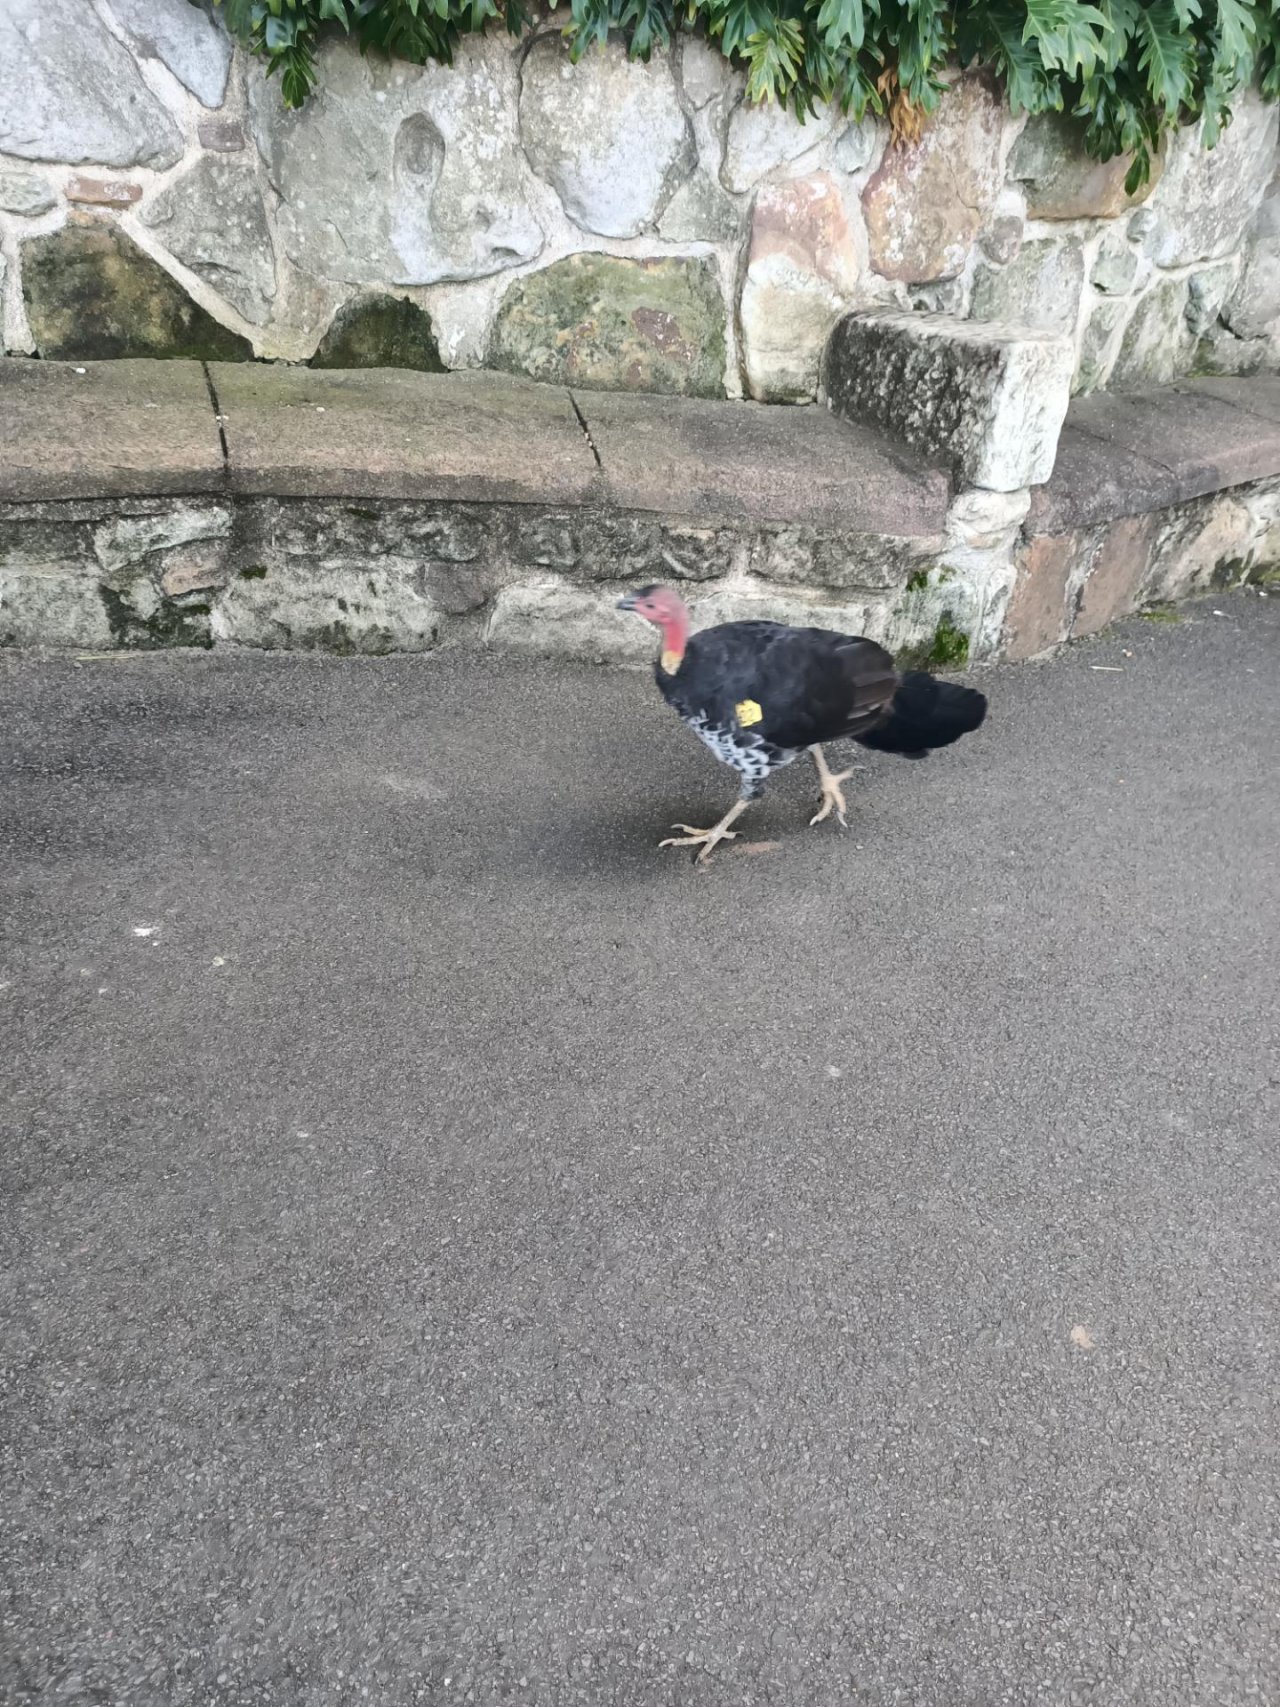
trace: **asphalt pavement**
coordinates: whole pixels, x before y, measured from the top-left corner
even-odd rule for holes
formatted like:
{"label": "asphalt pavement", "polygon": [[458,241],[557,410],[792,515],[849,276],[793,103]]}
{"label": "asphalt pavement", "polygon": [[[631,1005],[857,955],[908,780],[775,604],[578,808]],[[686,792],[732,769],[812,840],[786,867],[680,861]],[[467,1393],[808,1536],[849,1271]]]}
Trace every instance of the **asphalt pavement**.
{"label": "asphalt pavement", "polygon": [[785,772],[706,873],[654,845],[672,821],[714,822],[735,784],[679,725],[643,674],[460,656],[371,660],[262,655],[0,656],[0,991],[6,1327],[0,1400],[0,1700],[175,1707],[504,1704],[1203,1707],[1280,1701],[1280,1010],[1276,892],[1280,823],[1280,600],[1225,596],[1168,625],[1137,620],[1044,664],[987,671],[988,725],[924,765],[865,754],[848,831],[806,825],[818,797],[807,765]]}

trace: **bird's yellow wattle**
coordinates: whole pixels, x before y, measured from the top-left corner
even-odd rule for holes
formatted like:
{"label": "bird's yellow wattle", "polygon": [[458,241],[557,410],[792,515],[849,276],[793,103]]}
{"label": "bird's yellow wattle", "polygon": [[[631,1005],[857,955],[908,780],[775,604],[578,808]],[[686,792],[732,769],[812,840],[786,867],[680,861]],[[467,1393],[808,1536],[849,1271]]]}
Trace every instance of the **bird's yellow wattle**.
{"label": "bird's yellow wattle", "polygon": [[674,674],[679,668],[683,654],[674,650],[666,649],[661,653],[660,665],[665,674]]}

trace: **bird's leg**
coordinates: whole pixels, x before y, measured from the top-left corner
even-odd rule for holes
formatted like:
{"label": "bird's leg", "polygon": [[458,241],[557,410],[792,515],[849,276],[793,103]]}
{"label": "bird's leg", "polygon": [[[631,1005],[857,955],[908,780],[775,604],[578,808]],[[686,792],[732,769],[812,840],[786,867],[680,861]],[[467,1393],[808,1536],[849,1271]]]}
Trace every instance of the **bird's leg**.
{"label": "bird's leg", "polygon": [[821,823],[834,811],[841,828],[847,828],[846,802],[840,785],[862,767],[854,766],[839,773],[832,773],[829,769],[821,746],[816,744],[809,749],[817,770],[823,795],[818,810],[810,821],[811,826]]}
{"label": "bird's leg", "polygon": [[692,846],[701,848],[694,861],[699,865],[706,865],[713,850],[720,841],[736,838],[737,832],[730,830],[731,826],[757,795],[744,792],[716,825],[705,831],[679,822],[671,827],[685,832],[683,836],[663,839],[659,844],[660,848]]}

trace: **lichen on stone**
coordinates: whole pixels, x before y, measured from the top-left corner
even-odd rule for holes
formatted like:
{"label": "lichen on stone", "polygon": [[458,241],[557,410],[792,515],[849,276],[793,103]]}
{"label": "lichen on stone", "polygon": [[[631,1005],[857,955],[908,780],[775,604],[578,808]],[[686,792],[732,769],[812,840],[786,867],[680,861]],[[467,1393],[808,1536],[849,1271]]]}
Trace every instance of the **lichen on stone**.
{"label": "lichen on stone", "polygon": [[580,252],[519,280],[507,292],[496,316],[488,365],[550,383],[704,397],[723,397],[726,338],[724,310],[715,263],[709,257],[633,259]]}

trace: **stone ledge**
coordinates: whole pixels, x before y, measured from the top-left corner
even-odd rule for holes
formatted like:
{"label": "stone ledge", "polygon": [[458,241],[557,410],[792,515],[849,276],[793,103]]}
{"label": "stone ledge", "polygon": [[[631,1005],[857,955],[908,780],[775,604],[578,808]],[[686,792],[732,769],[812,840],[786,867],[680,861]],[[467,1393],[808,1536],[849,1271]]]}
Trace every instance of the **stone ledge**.
{"label": "stone ledge", "polygon": [[842,426],[818,409],[796,410],[635,394],[582,393],[485,372],[436,375],[387,371],[325,372],[215,364],[210,370],[224,419],[232,492],[285,497],[360,497],[565,505],[640,510],[737,525],[744,520],[833,527],[860,534],[930,535],[940,532],[949,496],[946,474],[870,430]]}
{"label": "stone ledge", "polygon": [[1039,655],[1069,639],[1090,635],[1130,611],[1254,579],[1269,579],[1280,556],[1280,378],[1190,380],[1134,394],[1095,394],[1071,404],[1052,478],[1033,493],[1016,559],[1016,575],[1005,623],[1004,654],[1013,659]]}
{"label": "stone ledge", "polygon": [[1031,534],[1057,534],[1159,509],[1235,486],[1280,475],[1280,377],[1188,380],[1171,386],[1129,394],[1099,393],[1075,400],[1068,411],[1053,476],[1033,492],[1027,527]]}
{"label": "stone ledge", "polygon": [[483,371],[435,374],[397,370],[316,370],[253,364],[209,364],[175,362],[51,363],[12,358],[0,362],[0,501],[227,491],[232,495],[584,507],[659,514],[737,527],[746,522],[821,528],[851,535],[924,539],[941,535],[950,493],[946,473],[873,427],[843,424],[824,411],[630,394],[583,393]]}
{"label": "stone ledge", "polygon": [[1177,501],[1177,480],[1171,471],[1120,445],[1109,446],[1096,436],[1075,425],[1070,414],[1060,439],[1053,477],[1033,490],[1026,526],[1030,534],[1053,534],[1084,526],[1092,526],[1128,514],[1144,513]]}
{"label": "stone ledge", "polygon": [[942,528],[950,492],[946,472],[867,425],[842,422],[823,409],[691,401],[672,407],[664,400],[636,394],[574,393],[602,466],[604,489],[610,501],[624,509],[666,511],[676,505],[687,514],[713,520],[785,521],[796,525],[839,526],[863,533],[915,537],[937,534]]}
{"label": "stone ledge", "polygon": [[0,500],[70,499],[214,492],[222,488],[225,473],[218,431],[203,370],[198,363],[130,360],[80,365],[0,357]]}
{"label": "stone ledge", "polygon": [[1246,379],[1225,377],[1207,377],[1179,382],[1175,389],[1228,403],[1240,410],[1271,422],[1280,422],[1280,374],[1258,374]]}
{"label": "stone ledge", "polygon": [[280,369],[215,369],[230,454],[224,457],[206,377],[197,363],[119,363],[85,370],[19,360],[0,364],[0,643],[140,647],[223,643],[378,652],[489,644],[580,656],[643,657],[650,638],[612,608],[620,587],[671,576],[686,579],[700,621],[755,615],[859,631],[924,660],[1031,656],[1145,604],[1271,575],[1280,559],[1280,380],[1191,382],[1139,397],[1088,399],[1075,407],[1053,479],[1034,494],[968,490],[949,504],[947,478],[918,456],[820,411],[596,394],[577,405],[567,391],[494,375],[336,374]]}
{"label": "stone ledge", "polygon": [[597,495],[598,468],[566,390],[485,372],[434,374],[387,369],[325,370],[215,363],[209,367],[227,439],[229,484],[233,493],[287,497],[377,498],[526,503],[583,504]]}
{"label": "stone ledge", "polygon": [[[86,370],[20,360],[0,364],[6,394],[37,397],[40,406],[8,414],[22,447],[0,489],[0,643],[142,647],[228,643],[377,652],[473,644],[527,645],[596,656],[643,656],[646,632],[613,609],[621,587],[676,576],[692,583],[695,604],[872,632],[894,645],[927,645],[941,617],[978,624],[987,606],[943,571],[949,491],[946,474],[871,429],[846,426],[824,411],[599,393],[578,404],[567,390],[486,372],[442,375],[381,370],[327,371],[230,364],[124,364]],[[76,427],[84,379],[109,402],[86,446]],[[183,453],[188,441],[203,445],[203,459]]]}

